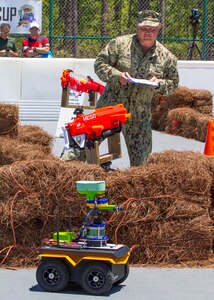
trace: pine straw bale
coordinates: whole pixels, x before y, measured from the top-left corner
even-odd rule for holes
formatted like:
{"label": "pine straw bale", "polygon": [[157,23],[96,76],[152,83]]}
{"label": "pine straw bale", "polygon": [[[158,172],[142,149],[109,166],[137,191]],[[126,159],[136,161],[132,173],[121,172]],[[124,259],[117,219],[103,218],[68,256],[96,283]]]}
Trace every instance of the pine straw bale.
{"label": "pine straw bale", "polygon": [[[205,159],[205,166],[202,161],[198,163],[189,152],[187,156],[188,165],[183,154],[183,163],[181,163],[181,153],[176,165],[176,156],[171,155],[171,160],[167,161],[167,154],[165,162],[156,163],[151,161],[145,167],[130,167],[128,185],[126,189],[127,175],[125,171],[120,172],[120,179],[117,180],[115,172],[106,180],[108,184],[108,196],[111,200],[114,196],[114,202],[124,207],[123,215],[115,214],[110,218],[108,230],[110,236],[113,242],[122,242],[130,246],[139,245],[132,253],[131,262],[138,263],[173,263],[184,262],[190,260],[207,259],[212,252],[213,234],[213,224],[209,214],[210,206],[210,191],[212,184],[212,179],[209,169],[208,161]],[[115,181],[117,187],[113,186]],[[129,200],[130,194],[133,195]],[[175,164],[171,164],[173,160]]]}
{"label": "pine straw bale", "polygon": [[204,154],[198,152],[188,151],[163,151],[165,152],[156,153],[152,153],[149,158],[149,159],[146,164],[158,164],[162,163],[174,165],[175,166],[179,165],[183,165],[190,166],[192,169],[197,163],[197,167],[204,168],[209,172],[212,180],[212,182],[210,190],[211,200],[210,215],[213,221],[214,221],[214,161],[213,157],[204,155]]}
{"label": "pine straw bale", "polygon": [[178,107],[192,107],[194,104],[194,95],[193,90],[182,86],[179,86],[174,93],[168,96],[163,96],[158,94],[154,95],[154,98],[156,98],[156,96],[159,100],[159,103],[158,103],[157,99],[154,99],[156,103],[160,104],[164,107],[169,110]]}
{"label": "pine straw bale", "polygon": [[[137,199],[154,197],[157,201],[164,201],[164,198],[171,199],[172,203],[179,195],[179,199],[183,199],[192,203],[197,203],[207,208],[210,206],[210,190],[212,183],[212,177],[210,171],[208,159],[201,154],[188,151],[174,152],[167,151],[163,153],[156,154],[158,158],[156,160],[160,159],[160,163],[154,163],[155,154],[151,155],[147,165],[138,167],[133,167],[123,171],[114,172],[106,178],[107,188],[107,192],[110,199],[118,202],[126,200],[131,197],[136,197]],[[199,158],[201,155],[201,163]],[[170,158],[170,152],[171,154],[171,161]]]}
{"label": "pine straw bale", "polygon": [[212,115],[213,104],[212,101],[212,95],[210,91],[206,90],[193,89],[194,101],[193,109],[205,115]]}
{"label": "pine straw bale", "polygon": [[[198,259],[206,259],[212,250],[212,223],[209,216],[210,200],[210,189],[212,181],[207,161],[194,164],[189,153],[188,163],[175,166],[167,162],[156,163],[151,161],[146,166],[138,167],[133,167],[127,170],[107,173],[99,166],[75,162],[51,161],[45,160],[18,162],[10,166],[0,167],[0,188],[2,192],[0,206],[0,225],[3,229],[0,238],[0,243],[3,248],[14,244],[14,240],[10,225],[11,221],[11,210],[13,214],[13,225],[15,229],[16,241],[16,247],[12,249],[4,265],[22,266],[30,262],[35,262],[35,249],[41,245],[41,240],[48,237],[55,229],[56,220],[55,216],[58,215],[60,224],[60,230],[64,230],[68,227],[69,213],[71,208],[71,220],[73,228],[77,232],[84,220],[87,210],[85,206],[85,196],[78,195],[75,184],[77,180],[106,180],[106,195],[109,199],[110,204],[122,205],[124,209],[121,213],[110,215],[106,213],[105,218],[110,219],[106,229],[111,241],[121,242],[130,246],[138,244],[140,246],[132,251],[131,262],[155,264],[161,262],[174,263]],[[0,262],[5,256],[5,250],[0,257]],[[59,210],[56,208],[60,202]],[[172,157],[172,161],[177,159]]]}
{"label": "pine straw bale", "polygon": [[[14,244],[14,238],[10,223],[15,230],[16,247],[12,250],[6,262],[6,265],[21,266],[34,263],[36,260],[36,249],[41,245],[41,241],[45,238],[51,238],[51,232],[56,231],[56,221],[58,217],[61,232],[68,229],[70,214],[71,216],[72,229],[78,233],[87,212],[85,201],[85,196],[79,195],[76,190],[76,180],[98,180],[105,179],[106,173],[102,168],[96,165],[90,165],[79,162],[66,163],[58,160],[36,160],[28,162],[26,161],[17,162],[13,165],[0,168],[0,187],[1,193],[0,212],[1,216],[0,221],[1,232],[0,243],[2,249]],[[5,258],[6,250],[0,253],[0,261]]]}
{"label": "pine straw bale", "polygon": [[22,125],[24,126],[19,126],[19,129],[18,138],[21,142],[39,145],[45,147],[46,151],[46,152],[50,153],[51,151],[53,139],[53,136],[49,135],[44,129],[38,126],[28,125]]}
{"label": "pine straw bale", "polygon": [[205,105],[212,106],[212,95],[211,91],[204,89],[192,89],[192,91],[194,99],[194,107],[205,106]]}
{"label": "pine straw bale", "polygon": [[76,180],[98,180],[105,180],[106,173],[100,166],[87,164],[82,162],[66,162],[58,160],[50,160],[21,161],[17,162],[10,166],[3,166],[0,170],[0,180],[1,200],[4,201],[9,197],[14,196],[20,189],[24,194],[41,193],[44,195],[55,195],[56,199],[70,197],[74,191],[76,196],[76,189],[75,184]]}
{"label": "pine straw bale", "polygon": [[200,114],[201,113],[206,116],[207,114],[208,118],[210,116],[212,116],[212,107],[208,106],[200,106],[202,107],[197,107],[196,111],[197,110]]}
{"label": "pine straw bale", "polygon": [[179,86],[175,92],[171,95],[169,96],[163,96],[159,94],[154,94],[152,101],[152,114],[151,121],[152,129],[154,129],[164,131],[167,124],[167,116],[169,111],[174,108],[181,107],[192,107],[193,103],[193,94],[190,89],[183,87]]}
{"label": "pine straw bale", "polygon": [[169,111],[173,109],[184,107],[193,109],[203,114],[212,115],[212,95],[210,91],[206,90],[194,89],[190,89],[185,87],[179,86],[173,94],[169,96],[164,96],[157,94],[154,95],[152,101],[152,117],[151,119],[152,129],[160,130],[164,131],[167,124],[167,116]]}
{"label": "pine straw bale", "polygon": [[214,117],[206,115],[204,115],[190,108],[177,108],[172,110],[168,113],[167,120],[166,132],[172,134],[194,139],[199,141],[204,142],[206,138],[207,129],[209,120],[214,120]]}
{"label": "pine straw bale", "polygon": [[176,169],[177,165],[183,165],[185,165],[184,164],[192,169],[196,168],[194,167],[196,166],[206,170],[209,171],[212,166],[211,163],[210,158],[199,152],[191,151],[181,151],[171,150],[167,150],[162,152],[152,153],[147,161],[147,165],[156,164],[160,164],[164,163],[165,164],[174,166]]}
{"label": "pine straw bale", "polygon": [[19,107],[16,105],[10,104],[6,104],[0,103],[0,136],[3,135],[8,135],[12,137],[17,136],[18,132],[19,114]]}
{"label": "pine straw bale", "polygon": [[[22,266],[23,259],[26,255],[28,258],[27,262],[31,264],[36,262],[37,255],[35,251],[41,244],[43,239],[52,238],[52,233],[57,229],[57,218],[58,218],[61,231],[66,231],[69,227],[69,213],[71,209],[71,215],[72,229],[78,233],[81,226],[85,216],[84,210],[85,206],[84,200],[79,198],[62,198],[58,199],[51,192],[49,196],[47,193],[32,193],[25,196],[23,195],[15,199],[11,197],[5,202],[0,203],[0,211],[3,210],[3,216],[0,221],[1,232],[3,232],[7,239],[2,240],[0,239],[1,248],[0,250],[14,244],[14,237],[10,226],[6,225],[11,221],[11,207],[13,212],[13,225],[15,229],[15,236],[17,248],[17,252],[12,252],[9,260],[7,264],[15,263],[16,266]],[[33,262],[29,261],[31,252],[34,251],[34,257]],[[21,261],[16,258],[16,262],[13,257],[18,254],[20,250],[19,256]],[[5,252],[0,257],[0,261],[4,258]],[[58,201],[60,204],[59,208],[57,205]],[[23,254],[21,249],[25,250]]]}
{"label": "pine straw bale", "polygon": [[[125,216],[126,217],[117,215],[108,226],[108,233],[111,238],[111,241],[119,243],[124,243],[132,247],[139,246],[131,254],[131,258],[130,262],[141,264],[145,263],[149,264],[166,263],[173,264],[188,261],[206,260],[212,254],[213,236],[213,223],[208,213],[201,214],[197,217],[193,218],[164,220],[155,219],[156,213],[152,214],[155,208],[151,204],[150,208],[145,202],[143,205],[147,205],[148,211],[148,215],[143,215],[141,202],[134,206],[132,202],[127,209]],[[132,214],[128,213],[132,210]]]}
{"label": "pine straw bale", "polygon": [[151,126],[153,130],[164,131],[167,124],[167,115],[169,110],[164,107],[160,104],[155,109],[153,108],[151,112]]}
{"label": "pine straw bale", "polygon": [[[186,220],[165,221],[163,222],[138,220],[138,227],[135,221],[137,217],[133,220],[129,218],[127,213],[127,219],[118,227],[113,229],[112,234],[116,233],[118,237],[117,241],[120,243],[126,241],[133,245],[133,250],[131,253],[130,263],[141,264],[153,264],[155,265],[160,263],[165,264],[175,264],[189,261],[196,262],[199,260],[207,260],[212,253],[212,235],[213,225],[208,214],[205,214],[197,218]],[[119,219],[116,220],[119,224]]]}
{"label": "pine straw bale", "polygon": [[151,103],[151,125],[152,129],[156,130],[165,131],[167,116],[169,109],[167,105],[166,97],[162,96],[159,94],[155,93],[153,96]]}
{"label": "pine straw bale", "polygon": [[170,109],[172,109],[176,107],[190,107],[194,106],[194,92],[192,91],[193,90],[186,87],[180,86],[179,86],[173,94],[167,97],[166,96],[167,100],[166,100]]}
{"label": "pine straw bale", "polygon": [[21,142],[17,139],[13,139],[8,137],[0,137],[0,166],[14,163],[16,161],[28,160],[43,159],[52,159],[55,157],[50,154],[45,150],[48,148],[39,145],[35,145]]}
{"label": "pine straw bale", "polygon": [[193,108],[199,112],[203,114],[212,115],[213,102],[212,95],[210,91],[206,90],[193,89],[194,101],[194,106]]}
{"label": "pine straw bale", "polygon": [[[211,191],[209,191],[214,183],[214,161],[212,157],[206,156],[202,153],[193,151],[183,151],[169,150],[165,151],[156,153],[152,153],[147,161],[147,165],[158,165],[162,164],[174,166],[175,169],[180,166],[186,168],[191,172],[195,170],[198,170],[196,174],[198,174],[199,182],[195,181],[197,177],[193,174],[194,175],[187,179],[190,180],[194,179],[191,185],[196,185],[196,188],[203,188],[203,182],[200,182],[200,174],[204,174],[204,172],[210,177],[211,181],[211,186],[208,186],[207,191],[204,192],[211,196]],[[199,196],[195,190],[196,196]]]}

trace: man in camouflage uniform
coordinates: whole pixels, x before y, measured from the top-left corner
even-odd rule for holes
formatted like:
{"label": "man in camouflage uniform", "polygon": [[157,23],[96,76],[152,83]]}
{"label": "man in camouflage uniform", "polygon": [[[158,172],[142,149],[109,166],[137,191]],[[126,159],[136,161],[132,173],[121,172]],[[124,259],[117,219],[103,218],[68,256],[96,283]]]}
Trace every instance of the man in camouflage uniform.
{"label": "man in camouflage uniform", "polygon": [[[178,85],[179,79],[177,68],[177,60],[174,55],[156,40],[158,34],[161,27],[160,18],[160,14],[153,11],[144,11],[139,13],[139,19],[137,27],[137,34],[121,36],[111,40],[103,50],[99,54],[94,65],[96,73],[101,80],[107,83],[104,91],[97,103],[97,107],[101,107],[123,103],[127,110],[132,114],[132,118],[128,120],[122,129],[127,147],[131,166],[138,166],[144,163],[152,150],[151,111],[151,101],[155,92],[159,93],[163,95],[168,95],[174,92]],[[136,78],[146,79],[158,84],[158,89],[153,87],[140,84],[134,84],[129,82],[129,76]]]}

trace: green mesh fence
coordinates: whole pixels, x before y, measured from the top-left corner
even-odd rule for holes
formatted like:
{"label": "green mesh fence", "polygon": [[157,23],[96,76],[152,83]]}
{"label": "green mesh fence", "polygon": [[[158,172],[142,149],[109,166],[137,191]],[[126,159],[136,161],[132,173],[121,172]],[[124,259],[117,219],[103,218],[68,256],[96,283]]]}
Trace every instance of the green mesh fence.
{"label": "green mesh fence", "polygon": [[[192,0],[149,0],[133,1],[127,0],[43,0],[43,33],[49,36],[54,57],[65,57],[94,58],[110,39],[119,35],[127,34],[136,32],[136,26],[137,12],[144,9],[152,9],[161,13],[164,26],[161,31],[158,39],[181,60],[191,59],[194,60],[214,60],[213,43],[214,45],[214,1],[204,0],[200,1]],[[195,25],[195,10],[198,10],[199,16]],[[190,18],[193,12],[194,18]]]}

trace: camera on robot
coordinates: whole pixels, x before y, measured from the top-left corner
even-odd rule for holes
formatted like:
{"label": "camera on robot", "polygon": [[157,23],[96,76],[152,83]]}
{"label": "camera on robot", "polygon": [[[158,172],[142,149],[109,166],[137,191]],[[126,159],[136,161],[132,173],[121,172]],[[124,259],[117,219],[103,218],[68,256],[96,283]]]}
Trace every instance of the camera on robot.
{"label": "camera on robot", "polygon": [[199,13],[198,9],[192,9],[192,15],[191,13],[190,20],[192,21],[190,21],[192,25],[195,25],[199,23]]}

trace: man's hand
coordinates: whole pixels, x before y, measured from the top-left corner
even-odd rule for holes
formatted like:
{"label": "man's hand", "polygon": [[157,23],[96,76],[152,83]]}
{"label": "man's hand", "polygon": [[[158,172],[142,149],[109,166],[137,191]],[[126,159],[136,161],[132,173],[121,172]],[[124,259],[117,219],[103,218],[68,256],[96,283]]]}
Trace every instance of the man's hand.
{"label": "man's hand", "polygon": [[123,85],[127,85],[129,81],[128,78],[129,80],[130,76],[128,72],[125,72],[121,73],[121,74],[119,78],[119,82]]}
{"label": "man's hand", "polygon": [[0,57],[18,57],[19,56],[18,53],[15,52],[11,50],[6,50],[8,51],[4,50],[1,50],[0,53]]}
{"label": "man's hand", "polygon": [[18,53],[15,52],[11,50],[9,52],[9,56],[12,57],[19,57]]}
{"label": "man's hand", "polygon": [[2,57],[5,56],[5,50],[1,50],[0,53],[1,58]]}
{"label": "man's hand", "polygon": [[33,48],[34,52],[37,52],[37,54],[47,54],[49,52],[50,48],[49,46],[44,46],[46,47],[35,47]]}
{"label": "man's hand", "polygon": [[157,83],[159,86],[160,80],[154,76],[149,80],[149,81]]}

